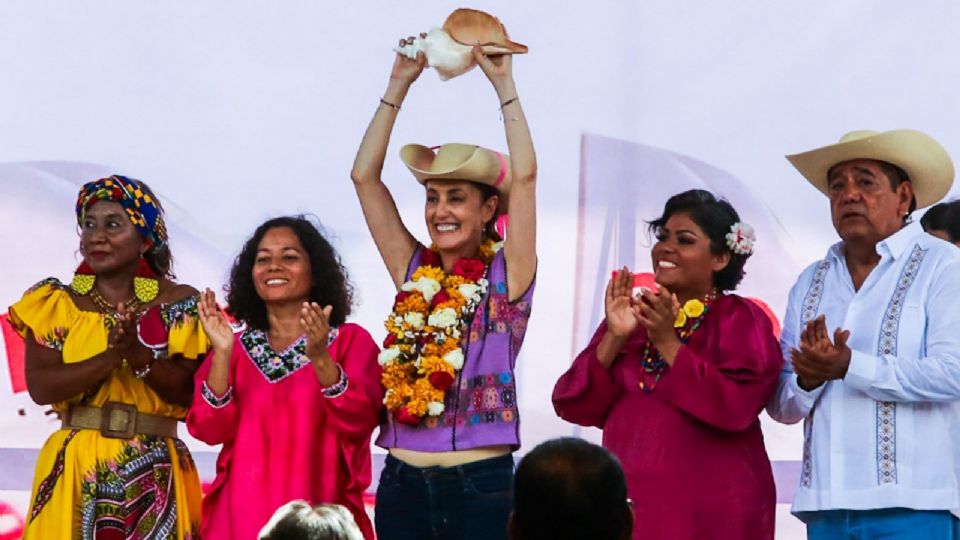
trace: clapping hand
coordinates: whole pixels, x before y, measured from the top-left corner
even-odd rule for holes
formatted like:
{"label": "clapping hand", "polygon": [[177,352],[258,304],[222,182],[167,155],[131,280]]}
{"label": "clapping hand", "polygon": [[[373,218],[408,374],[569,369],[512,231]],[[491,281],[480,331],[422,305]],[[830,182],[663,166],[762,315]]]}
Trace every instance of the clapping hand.
{"label": "clapping hand", "polygon": [[657,293],[645,289],[640,295],[638,320],[647,330],[648,338],[667,359],[668,351],[681,346],[675,330],[675,324],[680,306],[677,297],[661,284]]}
{"label": "clapping hand", "polygon": [[129,308],[122,302],[117,305],[116,323],[110,331],[108,345],[109,350],[113,350],[121,363],[125,360],[135,369],[142,369],[150,359],[143,359],[137,350],[138,341],[136,334],[136,313],[133,308]]}
{"label": "clapping hand", "polygon": [[611,277],[606,288],[605,299],[605,311],[607,331],[617,337],[623,338],[629,336],[638,325],[639,308],[635,305],[634,300],[631,296],[632,290],[633,276],[629,268],[625,266]]}
{"label": "clapping hand", "polygon": [[847,330],[835,329],[832,343],[829,337],[825,322],[825,317],[821,315],[815,319],[809,321],[800,336],[800,349],[791,348],[789,352],[794,370],[798,377],[798,385],[807,390],[811,390],[830,380],[842,379],[846,374],[852,355],[852,350],[846,345],[851,333]]}
{"label": "clapping hand", "polygon": [[234,342],[234,334],[228,320],[217,304],[214,292],[208,288],[201,293],[198,308],[199,318],[204,331],[214,350],[224,353],[227,358],[231,355]]}
{"label": "clapping hand", "polygon": [[327,344],[331,328],[329,322],[333,307],[329,305],[322,308],[317,302],[310,303],[304,302],[301,311],[301,325],[307,338],[305,355],[311,360],[321,385],[328,387],[336,384],[339,378],[339,370],[336,364],[330,356],[327,348]]}

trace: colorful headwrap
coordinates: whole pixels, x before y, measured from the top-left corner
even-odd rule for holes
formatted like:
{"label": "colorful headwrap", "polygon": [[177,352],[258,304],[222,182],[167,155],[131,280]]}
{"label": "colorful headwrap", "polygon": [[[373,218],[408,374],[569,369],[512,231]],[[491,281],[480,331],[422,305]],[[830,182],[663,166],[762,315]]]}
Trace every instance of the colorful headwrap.
{"label": "colorful headwrap", "polygon": [[140,235],[148,245],[148,249],[163,245],[167,240],[167,233],[163,218],[163,211],[160,203],[147,186],[138,180],[118,175],[86,183],[79,192],[76,207],[77,222],[82,224],[86,211],[95,203],[101,201],[112,201],[122,205]]}

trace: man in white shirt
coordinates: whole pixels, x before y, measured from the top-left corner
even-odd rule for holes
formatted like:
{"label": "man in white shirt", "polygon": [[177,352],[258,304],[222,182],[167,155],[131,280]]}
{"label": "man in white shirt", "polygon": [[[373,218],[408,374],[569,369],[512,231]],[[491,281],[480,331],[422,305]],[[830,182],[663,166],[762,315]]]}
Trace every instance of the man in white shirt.
{"label": "man in white shirt", "polygon": [[780,342],[787,361],[776,392],[766,409],[773,418],[786,424],[804,420],[803,462],[792,512],[805,522],[810,540],[842,538],[931,539],[960,539],[960,465],[960,250],[923,232],[909,217],[916,208],[929,206],[945,196],[953,182],[954,168],[948,153],[930,137],[914,130],[898,130],[881,133],[860,131],[845,135],[838,144],[787,157],[808,180],[829,198],[832,221],[842,241],[831,247],[824,259],[807,267],[791,290]]}

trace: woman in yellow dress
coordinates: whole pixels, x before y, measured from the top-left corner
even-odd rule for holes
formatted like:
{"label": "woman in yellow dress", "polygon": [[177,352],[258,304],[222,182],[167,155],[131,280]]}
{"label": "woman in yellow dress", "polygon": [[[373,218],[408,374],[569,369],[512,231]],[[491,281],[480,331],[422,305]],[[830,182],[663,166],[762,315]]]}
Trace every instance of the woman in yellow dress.
{"label": "woman in yellow dress", "polygon": [[51,404],[61,415],[62,428],[50,436],[39,453],[24,539],[197,539],[201,491],[196,469],[186,446],[177,438],[177,422],[184,418],[193,393],[192,376],[209,345],[197,321],[197,290],[172,282],[171,259],[161,205],[145,183],[121,176],[111,176],[82,186],[76,207],[83,261],[69,286],[51,277],[34,286],[9,310],[11,323],[26,340],[26,380],[30,396],[39,404]]}

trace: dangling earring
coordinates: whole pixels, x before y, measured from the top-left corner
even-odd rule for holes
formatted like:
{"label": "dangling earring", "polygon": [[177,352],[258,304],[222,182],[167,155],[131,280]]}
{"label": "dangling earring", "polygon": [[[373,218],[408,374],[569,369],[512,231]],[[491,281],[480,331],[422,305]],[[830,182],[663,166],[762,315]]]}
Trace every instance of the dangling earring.
{"label": "dangling earring", "polygon": [[88,294],[94,287],[96,277],[93,271],[85,261],[75,270],[75,274],[70,286],[72,290],[81,295]]}
{"label": "dangling earring", "polygon": [[134,279],[134,289],[136,298],[144,304],[151,302],[156,298],[159,292],[159,283],[156,275],[142,256],[139,261],[138,269]]}

